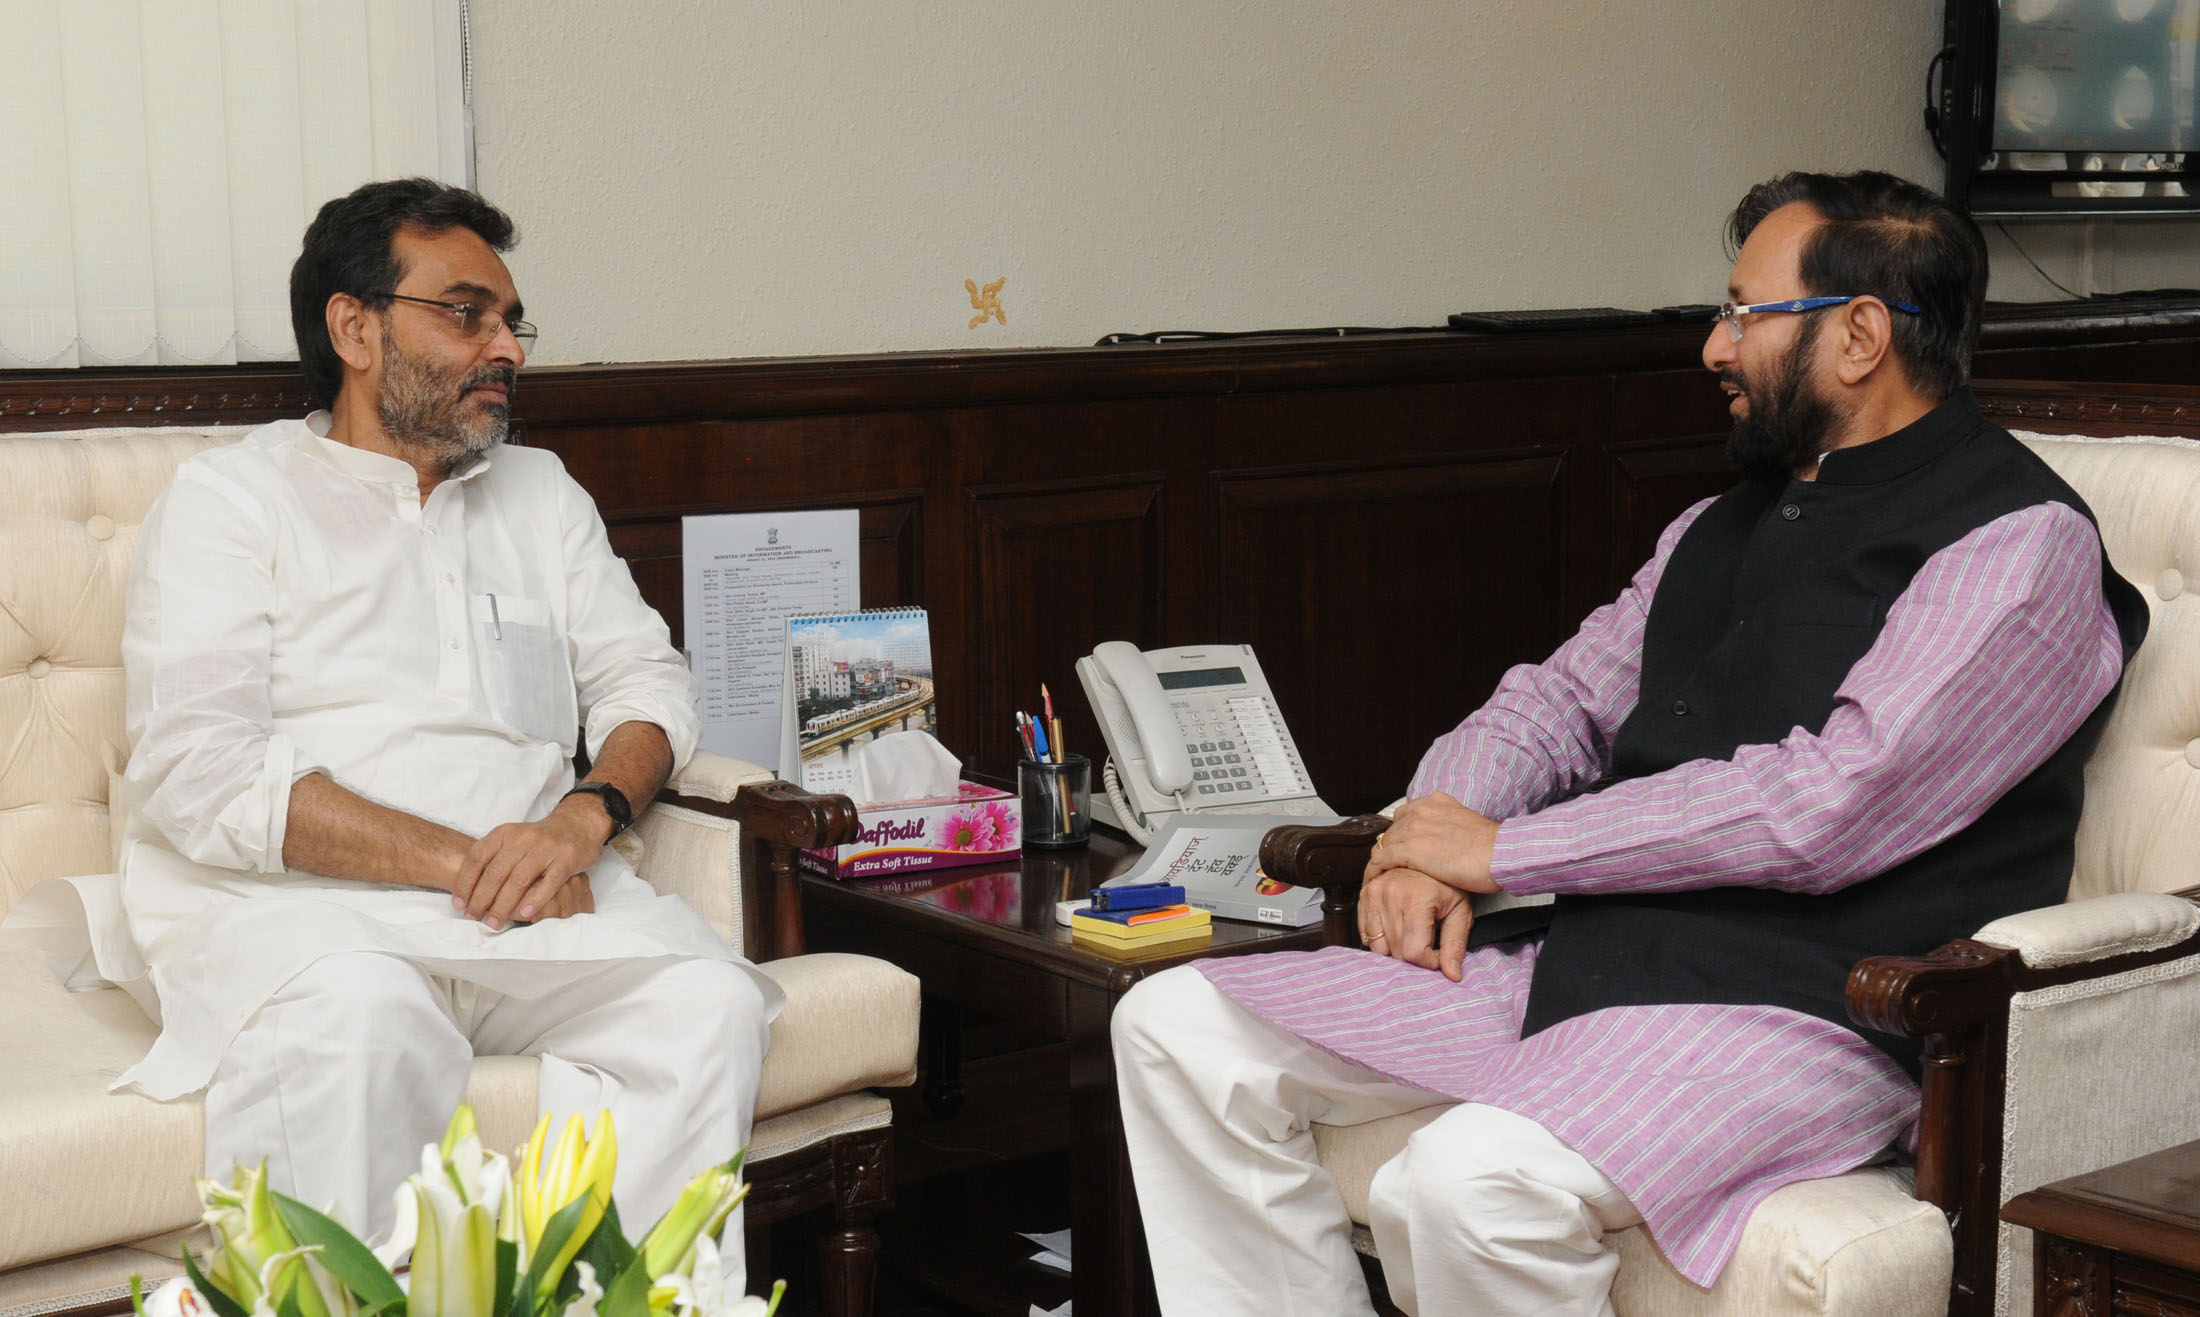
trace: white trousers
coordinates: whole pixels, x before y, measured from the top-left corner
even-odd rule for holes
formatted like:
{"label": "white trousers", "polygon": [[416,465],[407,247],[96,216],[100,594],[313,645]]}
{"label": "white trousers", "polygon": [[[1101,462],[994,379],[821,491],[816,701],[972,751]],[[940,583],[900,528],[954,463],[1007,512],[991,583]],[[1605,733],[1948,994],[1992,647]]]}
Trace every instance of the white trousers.
{"label": "white trousers", "polygon": [[[745,972],[727,963],[703,959],[607,963],[581,967],[557,990],[535,998],[503,997],[379,953],[345,953],[320,958],[262,1005],[227,1049],[206,1091],[206,1174],[227,1181],[233,1163],[268,1162],[271,1185],[314,1207],[337,1203],[362,1237],[385,1233],[394,1219],[394,1191],[419,1166],[423,1145],[437,1142],[464,1093],[475,1054],[539,1056],[538,1111],[553,1116],[553,1135],[574,1112],[592,1129],[600,1109],[612,1111],[619,1143],[614,1193],[626,1231],[636,1239],[661,1215],[696,1171],[726,1160],[748,1140],[768,1030],[760,991]],[[729,1280],[742,1278],[739,1219],[727,1228]]]}
{"label": "white trousers", "polygon": [[1317,1159],[1310,1124],[1351,1125],[1445,1103],[1451,1108],[1412,1135],[1405,1149],[1378,1170],[1370,1187],[1370,1222],[1393,1302],[1410,1314],[1606,1314],[1617,1258],[1604,1233],[1639,1224],[1639,1214],[1612,1182],[1538,1124],[1498,1108],[1462,1103],[1392,1081],[1312,1045],[1240,1008],[1191,967],[1179,967],[1141,983],[1117,1006],[1112,1023],[1125,1133],[1162,1307],[1167,1317],[1332,1317],[1373,1312],[1339,1191]]}

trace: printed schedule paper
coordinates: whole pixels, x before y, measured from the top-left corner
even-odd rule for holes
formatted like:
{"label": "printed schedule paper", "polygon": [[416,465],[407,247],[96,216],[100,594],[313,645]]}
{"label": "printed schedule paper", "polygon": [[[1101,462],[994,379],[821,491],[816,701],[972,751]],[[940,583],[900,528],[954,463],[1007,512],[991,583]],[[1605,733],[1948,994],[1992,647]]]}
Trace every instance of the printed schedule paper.
{"label": "printed schedule paper", "polygon": [[853,611],[859,607],[858,512],[847,510],[687,516],[682,521],[683,586],[686,648],[701,691],[702,747],[788,775],[794,766],[780,763],[782,686],[785,674],[787,619],[796,615]]}

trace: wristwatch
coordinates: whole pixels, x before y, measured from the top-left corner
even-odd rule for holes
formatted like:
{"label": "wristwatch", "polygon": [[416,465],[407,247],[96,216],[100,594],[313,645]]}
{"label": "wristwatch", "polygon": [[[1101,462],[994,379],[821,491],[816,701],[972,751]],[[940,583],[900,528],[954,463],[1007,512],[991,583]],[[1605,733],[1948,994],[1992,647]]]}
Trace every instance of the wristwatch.
{"label": "wristwatch", "polygon": [[607,841],[618,836],[629,828],[634,820],[630,802],[622,791],[610,783],[601,781],[582,781],[571,788],[561,800],[577,794],[589,794],[598,797],[613,826]]}

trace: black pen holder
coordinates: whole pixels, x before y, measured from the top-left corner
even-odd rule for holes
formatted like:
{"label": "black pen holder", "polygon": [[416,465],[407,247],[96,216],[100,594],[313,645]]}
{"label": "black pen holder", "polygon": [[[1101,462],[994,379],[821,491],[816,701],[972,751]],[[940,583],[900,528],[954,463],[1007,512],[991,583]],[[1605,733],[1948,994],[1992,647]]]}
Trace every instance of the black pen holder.
{"label": "black pen holder", "polygon": [[1090,806],[1091,764],[1085,755],[1069,754],[1060,762],[1023,758],[1017,767],[1021,805],[1023,845],[1027,848],[1064,849],[1084,846],[1089,843],[1091,823]]}

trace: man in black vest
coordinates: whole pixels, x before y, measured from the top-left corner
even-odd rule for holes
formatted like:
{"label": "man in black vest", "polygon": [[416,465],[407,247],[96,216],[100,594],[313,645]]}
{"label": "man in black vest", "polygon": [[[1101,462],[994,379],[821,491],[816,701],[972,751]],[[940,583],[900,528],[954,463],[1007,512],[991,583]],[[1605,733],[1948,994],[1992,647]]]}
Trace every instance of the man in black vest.
{"label": "man in black vest", "polygon": [[[1210,960],[1152,978],[1114,1016],[1125,1127],[1165,1311],[1367,1312],[1342,1206],[1306,1131],[1455,1101],[1374,1176],[1367,1210],[1393,1296],[1408,1312],[1608,1312],[1612,1231],[1641,1223],[1684,1277],[1713,1284],[1756,1204],[1780,1184],[1836,1174],[1880,1156],[1915,1121],[1917,1053],[1905,1040],[1854,1032],[1842,997],[1848,970],[1862,955],[1922,953],[2006,914],[2063,899],[2082,796],[2082,769],[2145,627],[2144,603],[2110,570],[2084,502],[2014,438],[1982,417],[1964,384],[1985,294],[1986,254],[1976,225],[1929,191],[1884,174],[1790,174],[1753,188],[1732,216],[1733,280],[1702,357],[1729,394],[1737,487],[1684,513],[1631,585],[1545,662],[1513,669],[1484,707],[1433,746],[1368,867],[1358,917],[1367,949]],[[1474,926],[1469,894],[1553,895],[1529,918],[1514,910]]]}

